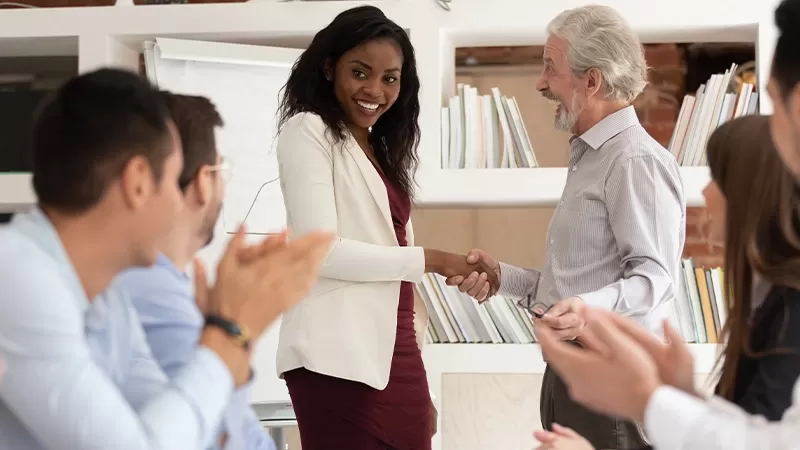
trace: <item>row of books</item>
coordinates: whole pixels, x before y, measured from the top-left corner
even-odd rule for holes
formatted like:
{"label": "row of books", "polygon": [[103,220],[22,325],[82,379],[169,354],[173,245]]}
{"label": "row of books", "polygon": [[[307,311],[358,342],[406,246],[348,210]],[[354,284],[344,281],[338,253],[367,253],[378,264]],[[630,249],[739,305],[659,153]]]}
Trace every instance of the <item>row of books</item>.
{"label": "row of books", "polygon": [[696,267],[692,258],[682,260],[681,287],[676,293],[676,300],[673,305],[673,323],[677,328],[686,342],[703,344],[708,343],[715,344],[720,342],[721,331],[727,317],[727,311],[723,288],[724,284],[724,272],[722,268],[712,268]]}
{"label": "row of books", "polygon": [[417,293],[425,304],[429,313],[429,322],[426,342],[433,343],[509,343],[522,344],[535,342],[531,317],[511,299],[497,295],[480,304],[466,294],[462,293],[455,287],[446,285],[444,277],[429,272],[417,286]]}
{"label": "row of books", "polygon": [[734,89],[732,81],[738,65],[734,63],[724,74],[713,74],[706,83],[701,85],[695,93],[685,95],[679,113],[668,148],[681,166],[705,166],[707,162],[705,148],[709,137],[715,129],[729,120],[745,115],[758,113],[758,93],[754,91],[754,85],[749,83],[743,83],[737,93]]}
{"label": "row of books", "polygon": [[491,88],[491,95],[480,95],[475,87],[465,84],[457,84],[457,94],[449,99],[449,105],[441,108],[441,165],[442,169],[511,168],[530,168],[539,167],[515,97],[502,96],[497,87]]}
{"label": "row of books", "polygon": [[[513,299],[497,295],[480,304],[466,294],[462,293],[455,287],[446,285],[444,278],[436,274],[429,273],[424,276],[422,282],[417,285],[417,293],[426,305],[430,317],[426,339],[427,343],[512,343],[517,344],[532,343],[536,341],[531,317],[525,310],[519,307]],[[722,292],[723,272],[722,268],[709,268],[695,267],[693,259],[683,259],[680,283],[672,309],[671,321],[680,332],[686,342],[695,343],[718,343],[721,330],[726,317],[725,303]]]}

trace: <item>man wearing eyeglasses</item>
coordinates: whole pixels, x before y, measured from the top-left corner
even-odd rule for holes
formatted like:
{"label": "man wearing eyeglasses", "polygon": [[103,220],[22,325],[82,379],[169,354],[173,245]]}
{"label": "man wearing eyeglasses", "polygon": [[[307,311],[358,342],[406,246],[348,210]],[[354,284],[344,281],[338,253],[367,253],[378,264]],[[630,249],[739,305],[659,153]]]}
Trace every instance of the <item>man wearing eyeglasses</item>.
{"label": "man wearing eyeglasses", "polygon": [[[591,5],[564,11],[549,24],[543,59],[546,66],[536,86],[546,98],[558,102],[555,124],[558,129],[572,133],[568,171],[564,190],[547,232],[545,266],[540,270],[519,268],[496,261],[483,251],[473,250],[467,258],[470,263],[480,261],[493,268],[500,281],[500,294],[522,299],[519,304],[533,314],[536,331],[546,328],[559,339],[579,345],[585,322],[579,312],[586,305],[619,312],[638,321],[652,331],[659,331],[674,298],[685,234],[685,201],[678,165],[670,153],[646,133],[631,103],[646,86],[646,62],[638,38],[619,13],[607,6]],[[543,376],[540,403],[542,425],[549,430],[556,423],[575,429],[597,448],[620,450],[641,447],[646,443],[640,425],[623,419],[601,415],[573,401],[560,377],[548,366]],[[481,301],[488,292],[488,284],[476,273],[466,278],[453,276],[448,282]]]}
{"label": "man wearing eyeglasses", "polygon": [[[230,175],[231,166],[217,152],[214,128],[223,126],[223,120],[213,104],[205,97],[180,95],[162,92],[180,136],[183,150],[184,167],[179,179],[179,184],[185,205],[169,235],[165,236],[156,264],[152,267],[131,269],[121,274],[114,283],[128,293],[143,325],[152,353],[164,371],[170,378],[179,372],[190,359],[204,325],[204,311],[196,304],[191,282],[185,271],[198,251],[212,241],[215,225],[221,213],[226,178]],[[248,384],[235,391],[221,423],[218,442],[214,447],[240,450],[275,450],[275,443],[264,430],[250,404],[250,391]]]}

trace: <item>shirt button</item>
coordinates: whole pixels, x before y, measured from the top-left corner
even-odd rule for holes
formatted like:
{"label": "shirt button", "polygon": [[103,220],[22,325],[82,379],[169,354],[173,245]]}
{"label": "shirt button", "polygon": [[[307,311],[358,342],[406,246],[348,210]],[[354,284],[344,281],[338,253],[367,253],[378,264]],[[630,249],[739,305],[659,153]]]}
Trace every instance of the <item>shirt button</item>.
{"label": "shirt button", "polygon": [[560,206],[563,206],[564,204],[564,202],[562,201],[560,201]]}
{"label": "shirt button", "polygon": [[577,170],[577,166],[573,166],[572,169],[573,172]]}
{"label": "shirt button", "polygon": [[554,239],[552,237],[550,240],[550,244],[553,244],[554,243]]}

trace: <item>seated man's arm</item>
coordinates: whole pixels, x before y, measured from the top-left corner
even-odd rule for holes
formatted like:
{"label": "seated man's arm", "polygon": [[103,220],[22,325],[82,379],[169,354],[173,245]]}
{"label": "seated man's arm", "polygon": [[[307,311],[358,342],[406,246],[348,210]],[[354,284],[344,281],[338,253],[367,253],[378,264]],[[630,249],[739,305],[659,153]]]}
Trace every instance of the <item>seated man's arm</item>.
{"label": "seated man's arm", "polygon": [[76,303],[82,300],[69,295],[71,289],[63,283],[35,279],[25,273],[41,275],[43,271],[30,267],[0,273],[0,283],[5,289],[0,299],[0,352],[6,361],[6,371],[0,386],[0,397],[3,403],[46,449],[77,448],[89,450],[113,448],[123,450],[198,448],[209,441],[232,391],[233,382],[230,372],[218,356],[208,349],[198,348],[191,357],[191,363],[155,396],[135,409],[93,359],[84,334],[83,313]]}

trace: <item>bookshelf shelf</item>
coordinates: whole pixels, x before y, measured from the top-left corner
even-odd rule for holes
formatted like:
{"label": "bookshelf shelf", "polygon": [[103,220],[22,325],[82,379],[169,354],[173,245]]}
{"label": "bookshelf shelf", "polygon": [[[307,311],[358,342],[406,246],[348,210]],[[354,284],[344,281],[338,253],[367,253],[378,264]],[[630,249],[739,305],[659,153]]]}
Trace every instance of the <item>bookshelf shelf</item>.
{"label": "bookshelf shelf", "polygon": [[[460,207],[517,207],[521,206],[536,207],[555,206],[560,199],[566,180],[567,168],[517,168],[515,169],[459,169],[420,171],[418,178],[420,188],[417,203],[422,206],[439,207],[443,206]],[[702,191],[710,180],[710,175],[707,167],[681,167],[680,171],[684,186],[684,191],[688,206],[702,206],[704,203]]]}
{"label": "bookshelf shelf", "polygon": [[0,213],[7,213],[20,211],[33,204],[36,200],[31,185],[31,178],[30,174],[24,173],[5,173],[0,176]]}
{"label": "bookshelf shelf", "polygon": [[[446,374],[535,374],[544,373],[545,365],[539,344],[426,344],[423,351],[423,356],[429,379]],[[695,373],[700,374],[707,374],[712,372],[720,347],[716,344],[690,344],[690,348],[695,358]]]}

